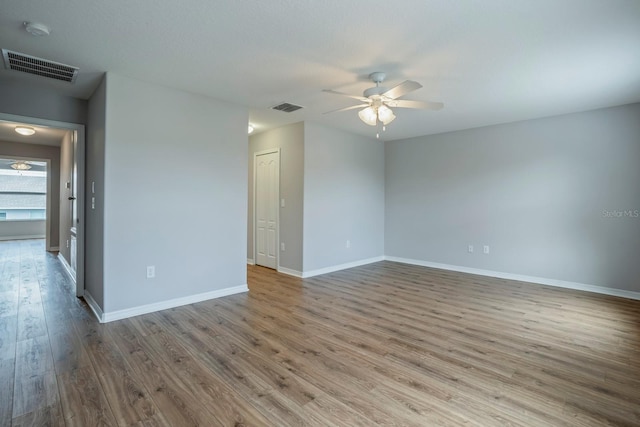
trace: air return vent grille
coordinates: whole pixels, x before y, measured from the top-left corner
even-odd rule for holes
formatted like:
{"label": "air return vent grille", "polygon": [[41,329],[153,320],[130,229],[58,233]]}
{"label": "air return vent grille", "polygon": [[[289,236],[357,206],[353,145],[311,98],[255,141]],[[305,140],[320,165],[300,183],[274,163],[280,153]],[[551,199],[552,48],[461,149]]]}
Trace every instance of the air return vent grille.
{"label": "air return vent grille", "polygon": [[3,59],[4,57],[5,68],[36,75],[57,80],[73,83],[77,77],[79,69],[75,67],[43,59],[20,53],[2,49]]}
{"label": "air return vent grille", "polygon": [[282,111],[288,113],[290,113],[298,110],[303,108],[304,107],[288,103],[283,103],[272,107],[272,109]]}

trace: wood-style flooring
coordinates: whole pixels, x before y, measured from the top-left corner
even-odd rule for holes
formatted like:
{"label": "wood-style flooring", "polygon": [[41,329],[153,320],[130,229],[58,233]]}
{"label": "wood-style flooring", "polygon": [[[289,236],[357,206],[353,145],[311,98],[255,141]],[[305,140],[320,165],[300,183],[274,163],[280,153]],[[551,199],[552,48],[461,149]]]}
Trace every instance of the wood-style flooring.
{"label": "wood-style flooring", "polygon": [[248,281],[251,292],[100,325],[82,300],[75,298],[73,287],[54,255],[45,252],[43,241],[0,242],[0,426],[375,426],[640,426],[640,302],[581,292],[387,262],[383,262],[304,280],[249,266]]}

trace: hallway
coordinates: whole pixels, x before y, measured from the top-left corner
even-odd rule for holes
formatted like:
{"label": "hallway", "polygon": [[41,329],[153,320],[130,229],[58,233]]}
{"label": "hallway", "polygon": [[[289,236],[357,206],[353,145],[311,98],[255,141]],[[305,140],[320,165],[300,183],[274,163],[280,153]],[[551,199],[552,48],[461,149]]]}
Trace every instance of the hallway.
{"label": "hallway", "polygon": [[81,365],[86,358],[81,345],[74,346],[67,343],[79,343],[74,331],[73,322],[94,321],[83,301],[75,297],[74,285],[64,271],[55,254],[46,252],[44,240],[0,241],[0,384],[0,426],[15,425],[44,425],[49,420],[61,419],[60,402],[56,374],[68,371]]}

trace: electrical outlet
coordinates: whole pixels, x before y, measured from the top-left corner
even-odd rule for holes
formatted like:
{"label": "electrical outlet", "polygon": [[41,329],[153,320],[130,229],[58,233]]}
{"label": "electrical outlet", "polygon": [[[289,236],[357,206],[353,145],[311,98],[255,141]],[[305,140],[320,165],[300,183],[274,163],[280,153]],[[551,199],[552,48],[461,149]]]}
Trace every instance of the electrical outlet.
{"label": "electrical outlet", "polygon": [[155,278],[155,266],[148,266],[146,267],[147,271],[147,277],[148,279]]}
{"label": "electrical outlet", "polygon": [[283,251],[284,253],[285,249],[285,244],[286,243],[282,242],[281,241],[280,246],[281,251]]}
{"label": "electrical outlet", "polygon": [[346,240],[345,248],[346,246],[346,248],[350,248],[351,244],[350,245],[350,240]]}
{"label": "electrical outlet", "polygon": [[483,248],[484,255],[485,254],[489,254],[490,252],[490,247],[488,245],[484,245]]}
{"label": "electrical outlet", "polygon": [[469,253],[473,253],[474,251],[474,246],[472,245],[468,245],[468,251]]}

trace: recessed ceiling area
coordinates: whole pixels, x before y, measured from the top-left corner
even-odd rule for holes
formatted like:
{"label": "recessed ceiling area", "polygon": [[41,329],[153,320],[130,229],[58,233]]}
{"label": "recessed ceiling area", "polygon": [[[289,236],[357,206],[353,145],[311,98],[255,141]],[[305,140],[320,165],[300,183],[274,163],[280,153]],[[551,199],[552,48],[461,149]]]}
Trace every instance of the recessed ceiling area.
{"label": "recessed ceiling area", "polygon": [[[387,73],[386,86],[391,87],[405,80],[415,80],[424,87],[405,98],[410,100],[444,102],[442,111],[401,110],[384,136],[389,140],[640,102],[640,2],[625,0],[544,0],[534,1],[492,0],[477,2],[406,0],[399,2],[372,0],[365,2],[286,0],[228,2],[204,0],[191,0],[186,4],[172,1],[152,8],[147,3],[116,0],[106,2],[71,0],[62,3],[38,0],[10,3],[0,17],[0,47],[79,67],[80,72],[75,83],[48,81],[9,70],[0,69],[0,80],[18,81],[55,90],[66,95],[88,99],[105,70],[247,107],[256,132],[293,122],[308,120],[371,137],[371,128],[360,121],[355,110],[325,116],[325,112],[349,106],[349,101],[322,92],[323,88],[357,94],[372,86],[367,75],[378,70]],[[24,21],[39,20],[51,30],[47,37],[35,37],[25,31]],[[287,114],[269,108],[285,102],[306,107]]]}
{"label": "recessed ceiling area", "polygon": [[[60,147],[64,137],[69,130],[22,123],[18,122],[4,121],[0,120],[0,141],[25,143]],[[35,130],[35,134],[28,136],[19,135],[15,130],[15,128],[21,126],[26,126]]]}

